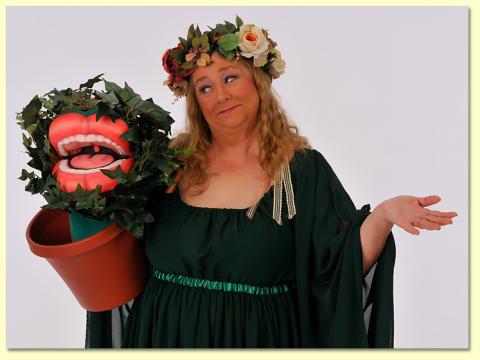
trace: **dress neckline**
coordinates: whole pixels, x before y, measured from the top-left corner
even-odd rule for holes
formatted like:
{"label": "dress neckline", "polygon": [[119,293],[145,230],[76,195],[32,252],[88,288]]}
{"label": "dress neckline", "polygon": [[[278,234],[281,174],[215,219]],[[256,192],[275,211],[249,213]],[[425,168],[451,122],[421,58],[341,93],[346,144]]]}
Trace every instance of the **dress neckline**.
{"label": "dress neckline", "polygon": [[[174,194],[178,197],[180,203],[184,206],[188,208],[209,211],[215,211],[238,212],[244,212],[249,210],[254,204],[250,205],[249,207],[243,208],[222,208],[210,207],[196,206],[186,203],[182,198],[180,194],[179,188],[177,185],[174,190]],[[258,203],[261,203],[265,199],[273,192],[274,184],[272,184],[269,188],[258,201]]]}

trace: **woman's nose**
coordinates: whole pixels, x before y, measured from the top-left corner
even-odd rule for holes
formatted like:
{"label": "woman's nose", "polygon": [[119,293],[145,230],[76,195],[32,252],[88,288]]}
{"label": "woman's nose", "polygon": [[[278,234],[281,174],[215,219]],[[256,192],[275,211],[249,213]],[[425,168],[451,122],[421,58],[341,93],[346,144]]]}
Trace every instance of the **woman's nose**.
{"label": "woman's nose", "polygon": [[220,84],[222,85],[217,86],[217,102],[220,103],[225,102],[225,101],[230,99],[230,95],[227,88],[225,84]]}

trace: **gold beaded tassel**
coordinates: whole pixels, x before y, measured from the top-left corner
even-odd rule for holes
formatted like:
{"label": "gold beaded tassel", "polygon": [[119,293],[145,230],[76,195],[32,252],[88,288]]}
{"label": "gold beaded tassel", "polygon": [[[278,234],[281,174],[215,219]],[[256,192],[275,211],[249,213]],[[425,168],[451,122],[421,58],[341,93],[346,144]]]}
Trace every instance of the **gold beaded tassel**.
{"label": "gold beaded tassel", "polygon": [[248,209],[246,214],[249,219],[252,220],[255,212],[259,203],[261,199],[260,199]]}
{"label": "gold beaded tassel", "polygon": [[284,184],[287,202],[288,214],[288,219],[292,219],[296,213],[295,200],[290,170],[289,163],[287,163],[284,168],[283,175],[282,179]]}
{"label": "gold beaded tassel", "polygon": [[[275,221],[280,225],[282,225],[281,217],[282,207],[283,193],[282,184],[284,185],[287,203],[288,214],[288,218],[292,219],[296,213],[295,201],[290,171],[289,163],[288,162],[282,165],[280,176],[278,176],[274,184],[274,191],[273,212],[272,216]],[[247,214],[248,219],[252,219],[260,201],[260,199],[248,209]]]}
{"label": "gold beaded tassel", "polygon": [[281,217],[282,207],[282,203],[283,193],[282,189],[283,173],[283,169],[284,165],[282,165],[280,176],[277,176],[277,178],[274,185],[274,191],[273,212],[273,217],[279,225],[282,225]]}

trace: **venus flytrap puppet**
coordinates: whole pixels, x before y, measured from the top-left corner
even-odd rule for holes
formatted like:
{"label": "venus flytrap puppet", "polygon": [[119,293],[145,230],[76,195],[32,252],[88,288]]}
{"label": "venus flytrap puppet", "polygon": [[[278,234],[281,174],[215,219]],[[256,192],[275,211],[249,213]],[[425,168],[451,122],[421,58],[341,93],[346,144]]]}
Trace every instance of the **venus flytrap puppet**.
{"label": "venus flytrap puppet", "polygon": [[[137,249],[136,261],[145,264],[142,251],[135,239],[142,239],[144,224],[154,220],[147,206],[148,197],[151,190],[162,184],[168,186],[174,184],[174,177],[182,165],[182,158],[188,157],[192,149],[173,150],[168,147],[173,120],[168,113],[150,99],[144,100],[127,84],[123,87],[101,78],[101,74],[80,85],[78,89],[52,90],[42,97],[35,96],[17,116],[18,124],[27,132],[23,136],[23,143],[30,158],[28,165],[37,171],[30,172],[24,169],[19,179],[29,181],[25,189],[33,194],[41,194],[47,203],[32,221],[27,232],[30,246],[33,252],[48,259],[52,257],[70,259],[89,249],[78,250],[81,246],[91,248],[92,238],[99,242],[99,246],[106,242],[102,234],[115,238],[119,234],[128,239],[130,245],[125,247],[126,252]],[[52,264],[75,293],[66,275],[56,265]],[[94,90],[93,86],[103,80],[105,90]],[[87,273],[80,265],[73,273]],[[61,254],[50,254],[54,250],[70,250]],[[70,266],[72,262],[67,260],[62,269]],[[92,267],[91,259],[83,262]],[[139,265],[138,269],[145,269],[145,265]],[[72,247],[71,240],[79,247]],[[112,263],[124,261],[112,259]]]}

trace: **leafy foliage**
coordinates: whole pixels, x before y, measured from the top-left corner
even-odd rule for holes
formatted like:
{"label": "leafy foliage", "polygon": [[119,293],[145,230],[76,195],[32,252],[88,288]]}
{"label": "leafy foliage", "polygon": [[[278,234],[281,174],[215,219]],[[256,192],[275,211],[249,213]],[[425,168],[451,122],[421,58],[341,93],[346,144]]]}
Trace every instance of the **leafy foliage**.
{"label": "leafy foliage", "polygon": [[[102,73],[83,83],[75,90],[69,88],[62,90],[53,89],[42,97],[36,96],[17,114],[17,123],[26,133],[22,134],[23,144],[30,158],[27,165],[35,170],[31,172],[23,169],[19,179],[28,182],[24,189],[34,194],[41,194],[47,202],[42,208],[67,210],[73,208],[83,215],[100,220],[109,220],[126,229],[139,239],[143,238],[143,224],[153,221],[153,216],[146,208],[148,197],[152,190],[159,185],[173,185],[175,172],[183,167],[185,159],[196,150],[192,148],[180,149],[168,149],[173,120],[166,111],[149,99],[143,100],[126,82],[124,88],[102,78]],[[74,192],[69,193],[61,191],[56,180],[52,175],[52,171],[59,158],[48,137],[49,126],[56,117],[73,110],[95,110],[97,120],[104,115],[110,116],[113,120],[120,118],[128,124],[128,131],[121,135],[121,139],[128,140],[135,160],[133,167],[127,175],[119,166],[114,171],[100,170],[107,176],[120,182],[113,190],[101,193],[99,184],[95,190],[86,191],[79,184]],[[93,86],[103,80],[105,90],[94,90]]]}

